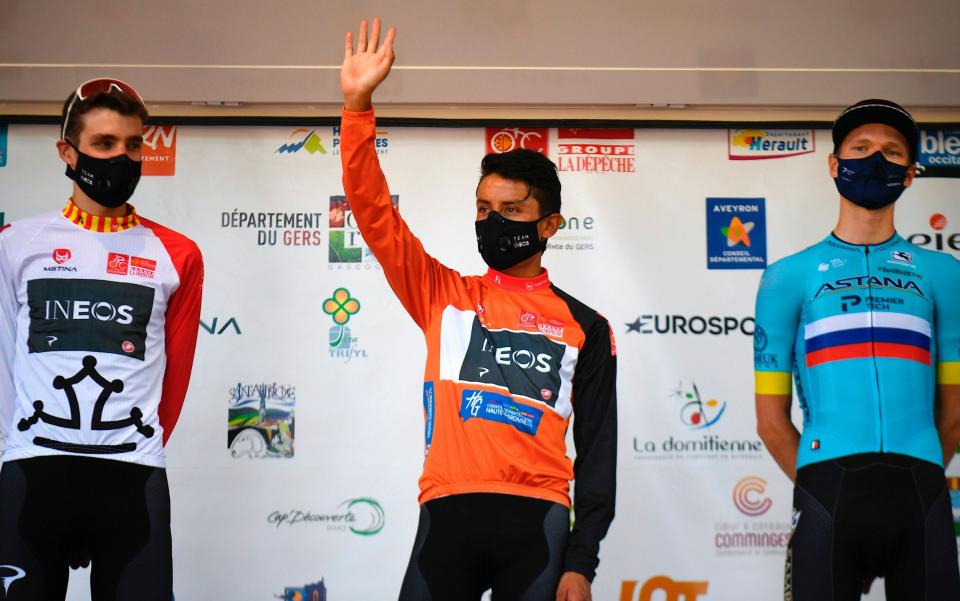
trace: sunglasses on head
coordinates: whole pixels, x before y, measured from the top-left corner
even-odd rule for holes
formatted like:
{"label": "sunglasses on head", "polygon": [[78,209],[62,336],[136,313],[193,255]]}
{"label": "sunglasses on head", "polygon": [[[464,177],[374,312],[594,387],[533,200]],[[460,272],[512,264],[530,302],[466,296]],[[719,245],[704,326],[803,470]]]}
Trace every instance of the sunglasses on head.
{"label": "sunglasses on head", "polygon": [[74,97],[68,107],[65,115],[61,133],[61,139],[65,139],[65,134],[74,105],[78,100],[83,101],[99,94],[112,92],[114,89],[131,97],[137,100],[141,105],[145,104],[140,94],[130,85],[120,80],[111,78],[97,78],[81,83],[77,88],[75,92]]}

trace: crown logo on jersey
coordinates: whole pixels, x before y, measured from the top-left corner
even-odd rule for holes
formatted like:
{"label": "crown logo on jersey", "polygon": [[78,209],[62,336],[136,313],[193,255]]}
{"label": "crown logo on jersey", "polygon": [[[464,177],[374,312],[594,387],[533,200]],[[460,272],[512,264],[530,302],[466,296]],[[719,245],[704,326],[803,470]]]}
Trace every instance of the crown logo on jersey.
{"label": "crown logo on jersey", "polygon": [[[109,381],[96,370],[97,358],[87,355],[82,362],[83,368],[71,377],[56,376],[52,382],[54,389],[63,390],[70,406],[70,418],[55,416],[45,412],[43,401],[37,400],[33,403],[34,413],[31,417],[20,420],[17,427],[23,433],[41,421],[59,428],[79,430],[81,426],[79,401],[74,386],[89,378],[102,388],[94,407],[91,425],[91,429],[96,431],[117,430],[133,426],[144,438],[151,438],[155,433],[154,428],[143,423],[143,412],[135,406],[130,411],[130,417],[118,420],[103,421],[103,409],[113,393],[123,392],[124,382],[118,379]],[[36,445],[67,452],[91,454],[108,454],[134,451],[137,447],[136,443],[131,442],[115,445],[86,445],[59,441],[37,436],[33,441]]]}

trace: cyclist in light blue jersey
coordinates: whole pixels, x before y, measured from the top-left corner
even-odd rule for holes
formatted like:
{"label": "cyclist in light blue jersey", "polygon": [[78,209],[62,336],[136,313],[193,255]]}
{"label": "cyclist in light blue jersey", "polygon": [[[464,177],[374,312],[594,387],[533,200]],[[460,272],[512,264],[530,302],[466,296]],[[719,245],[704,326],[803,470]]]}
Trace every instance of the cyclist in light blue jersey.
{"label": "cyclist in light blue jersey", "polygon": [[[756,406],[759,433],[779,466],[794,482],[794,531],[787,553],[785,598],[794,601],[843,601],[859,599],[865,583],[883,576],[888,601],[955,601],[960,598],[957,551],[944,469],[960,441],[960,261],[949,255],[919,248],[900,237],[894,229],[894,203],[914,179],[918,129],[912,117],[901,106],[885,100],[864,100],[843,111],[833,125],[834,150],[828,166],[840,194],[840,217],[834,232],[817,244],[768,266],[757,295],[755,347]],[[793,425],[789,416],[794,384],[803,414],[802,435]]]}

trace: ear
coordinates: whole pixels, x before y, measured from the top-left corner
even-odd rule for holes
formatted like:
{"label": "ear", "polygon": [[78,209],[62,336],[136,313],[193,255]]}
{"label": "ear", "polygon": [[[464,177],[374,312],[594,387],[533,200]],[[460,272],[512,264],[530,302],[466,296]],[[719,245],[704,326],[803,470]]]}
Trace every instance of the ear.
{"label": "ear", "polygon": [[908,188],[912,183],[912,182],[916,176],[917,169],[916,164],[913,164],[908,168],[906,176],[903,183],[904,188]]}
{"label": "ear", "polygon": [[556,234],[563,222],[562,216],[558,213],[554,213],[547,216],[541,220],[538,226],[541,239],[546,240]]}
{"label": "ear", "polygon": [[76,168],[76,165],[78,158],[76,151],[69,143],[62,139],[56,142],[56,145],[60,159],[72,168]]}
{"label": "ear", "polygon": [[838,176],[838,168],[839,162],[837,158],[833,153],[828,156],[828,166],[830,177],[835,180]]}

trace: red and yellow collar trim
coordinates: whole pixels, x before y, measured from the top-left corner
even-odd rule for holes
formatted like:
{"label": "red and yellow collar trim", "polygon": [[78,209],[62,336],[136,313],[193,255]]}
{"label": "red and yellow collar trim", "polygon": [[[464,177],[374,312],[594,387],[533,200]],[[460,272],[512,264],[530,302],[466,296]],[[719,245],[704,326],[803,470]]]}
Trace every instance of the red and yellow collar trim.
{"label": "red and yellow collar trim", "polygon": [[140,222],[135,210],[130,204],[130,211],[127,215],[120,217],[102,217],[89,214],[82,210],[70,199],[62,212],[63,216],[76,225],[88,231],[107,233],[124,231],[136,227]]}
{"label": "red and yellow collar trim", "polygon": [[531,292],[551,285],[547,270],[545,270],[538,276],[534,278],[525,278],[512,276],[490,269],[483,278],[489,283],[501,288],[514,291],[527,292]]}

